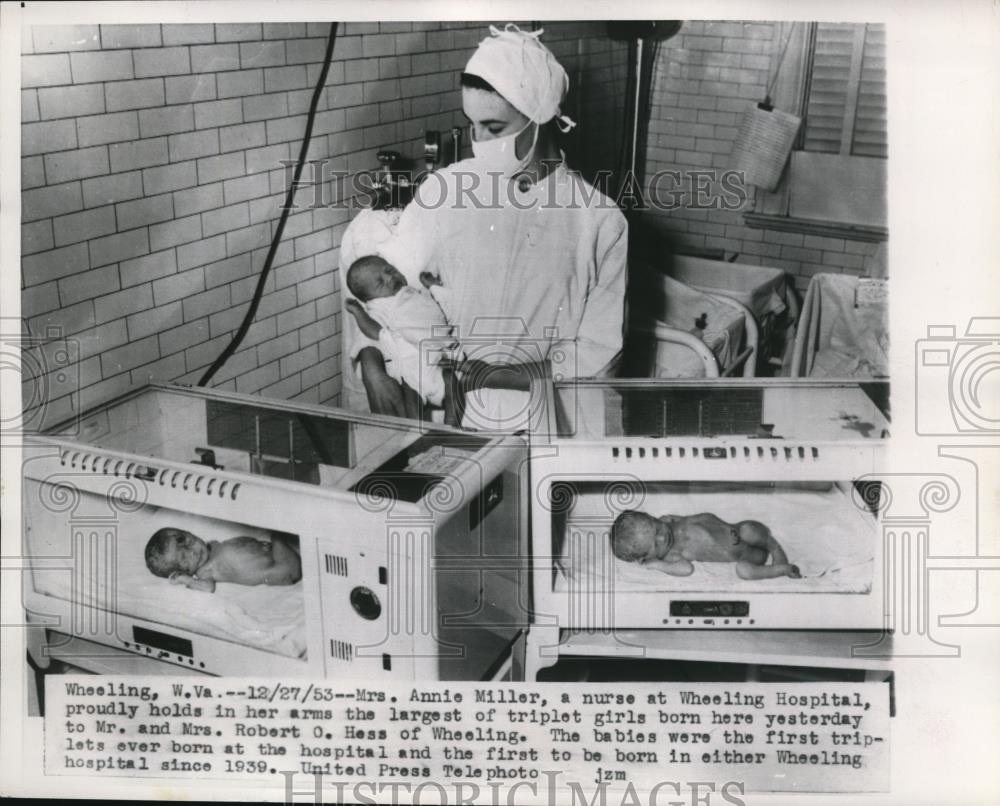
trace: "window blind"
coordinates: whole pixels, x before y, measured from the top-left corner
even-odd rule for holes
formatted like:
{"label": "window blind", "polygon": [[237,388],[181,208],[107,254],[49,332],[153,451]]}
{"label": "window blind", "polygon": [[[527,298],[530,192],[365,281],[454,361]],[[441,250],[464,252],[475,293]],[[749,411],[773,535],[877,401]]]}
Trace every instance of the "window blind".
{"label": "window blind", "polygon": [[860,25],[849,23],[817,23],[813,42],[804,127],[803,150],[816,152],[863,156],[886,157],[886,108],[885,29],[881,24]]}
{"label": "window blind", "polygon": [[886,40],[884,25],[868,24],[866,28],[857,106],[851,153],[858,156],[887,157]]}

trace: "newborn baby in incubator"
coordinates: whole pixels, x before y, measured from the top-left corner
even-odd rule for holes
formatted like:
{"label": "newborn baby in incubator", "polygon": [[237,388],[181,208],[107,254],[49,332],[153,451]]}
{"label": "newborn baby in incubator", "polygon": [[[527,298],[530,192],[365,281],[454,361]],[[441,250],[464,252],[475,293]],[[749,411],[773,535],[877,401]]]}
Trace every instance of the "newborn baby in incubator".
{"label": "newborn baby in incubator", "polygon": [[443,334],[438,328],[447,328],[446,313],[450,294],[433,275],[423,271],[419,277],[424,288],[411,287],[400,271],[380,257],[371,255],[357,259],[349,268],[346,279],[348,289],[356,299],[347,299],[346,306],[365,336],[377,341],[386,361],[386,372],[396,380],[403,382],[425,400],[435,405],[442,405],[445,395],[445,382],[439,363],[443,354],[439,348],[421,356],[421,343]]}
{"label": "newborn baby in incubator", "polygon": [[168,579],[175,584],[182,584],[191,589],[214,592],[217,581],[251,586],[260,585],[284,586],[293,584],[301,580],[301,561],[298,551],[279,537],[274,537],[270,542],[247,536],[236,537],[220,542],[206,542],[189,532],[173,528],[161,528],[151,537],[145,548],[146,565],[154,575]]}
{"label": "newborn baby in incubator", "polygon": [[[689,576],[695,571],[692,562],[735,562],[736,575],[745,580],[768,579],[783,576],[801,578],[798,566],[789,563],[786,554],[765,525],[756,521],[743,521],[732,525],[709,513],[686,516],[665,515],[657,518],[643,512],[630,510],[620,513],[611,528],[611,542],[615,556],[625,561],[636,562],[674,576]],[[773,564],[766,564],[770,554]]]}

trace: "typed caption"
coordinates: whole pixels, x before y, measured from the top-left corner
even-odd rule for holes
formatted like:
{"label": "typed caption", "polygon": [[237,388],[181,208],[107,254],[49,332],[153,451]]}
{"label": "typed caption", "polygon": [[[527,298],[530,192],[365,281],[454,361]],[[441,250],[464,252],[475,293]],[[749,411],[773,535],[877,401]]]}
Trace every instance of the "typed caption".
{"label": "typed caption", "polygon": [[666,781],[739,781],[746,791],[888,792],[889,717],[887,684],[876,683],[554,684],[508,686],[471,683],[429,683],[362,686],[339,683],[212,678],[201,684],[134,677],[51,676],[46,682],[45,767],[49,775],[66,775],[269,780],[274,786],[308,788],[314,778],[332,787],[369,782],[431,783],[446,787],[465,782],[541,782],[562,787],[623,788],[645,793]]}

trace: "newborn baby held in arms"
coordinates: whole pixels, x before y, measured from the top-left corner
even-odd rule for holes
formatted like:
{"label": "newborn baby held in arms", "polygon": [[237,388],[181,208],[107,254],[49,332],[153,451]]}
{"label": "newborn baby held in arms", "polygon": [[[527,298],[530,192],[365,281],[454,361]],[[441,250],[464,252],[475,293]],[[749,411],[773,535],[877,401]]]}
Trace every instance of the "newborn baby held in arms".
{"label": "newborn baby held in arms", "polygon": [[[447,332],[446,310],[449,302],[448,292],[435,277],[424,271],[420,277],[423,288],[410,287],[402,273],[381,257],[371,255],[357,259],[350,267],[346,277],[348,289],[355,298],[347,300],[346,306],[365,336],[378,342],[386,362],[386,372],[422,399],[434,405],[443,405],[445,394],[445,381],[440,364],[444,352],[437,340]],[[426,355],[420,356],[423,343]]]}
{"label": "newborn baby held in arms", "polygon": [[[746,581],[779,577],[802,578],[798,567],[790,563],[783,549],[764,524],[754,521],[743,521],[732,525],[709,513],[686,516],[666,515],[656,518],[644,512],[631,510],[620,513],[611,528],[612,549],[617,558],[631,562],[636,562],[674,576],[689,576],[695,571],[692,562],[734,562],[737,575]],[[766,564],[770,554],[773,564]]]}
{"label": "newborn baby held in arms", "polygon": [[232,583],[251,586],[260,585],[282,586],[294,584],[301,579],[301,563],[298,551],[283,539],[275,535],[270,542],[247,536],[236,537],[220,542],[206,542],[189,532],[172,528],[162,528],[151,537],[145,549],[146,565],[154,575],[168,579],[175,584],[182,584],[191,589],[214,592],[217,582]]}

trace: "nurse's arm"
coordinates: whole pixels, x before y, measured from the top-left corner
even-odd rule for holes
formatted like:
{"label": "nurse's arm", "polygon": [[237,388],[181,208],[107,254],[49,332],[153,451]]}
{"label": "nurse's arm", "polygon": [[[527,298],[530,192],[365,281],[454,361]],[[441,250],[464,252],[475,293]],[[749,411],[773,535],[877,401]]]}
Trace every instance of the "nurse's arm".
{"label": "nurse's arm", "polygon": [[619,213],[604,220],[598,230],[595,248],[596,280],[589,289],[576,339],[564,341],[565,349],[559,351],[560,341],[554,344],[549,355],[567,355],[567,365],[552,367],[566,377],[593,377],[621,351],[623,346],[623,325],[626,287],[628,226],[624,216]]}
{"label": "nurse's arm", "polygon": [[399,384],[387,374],[382,354],[376,347],[365,347],[359,352],[358,357],[362,373],[362,378],[372,413],[406,417],[406,407],[402,389]]}

